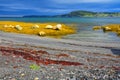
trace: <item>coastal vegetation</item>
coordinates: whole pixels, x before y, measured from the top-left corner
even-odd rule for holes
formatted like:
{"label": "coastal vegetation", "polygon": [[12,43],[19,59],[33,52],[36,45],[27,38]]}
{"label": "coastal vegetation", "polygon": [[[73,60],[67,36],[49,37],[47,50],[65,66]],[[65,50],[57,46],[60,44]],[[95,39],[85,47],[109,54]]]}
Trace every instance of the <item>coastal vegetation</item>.
{"label": "coastal vegetation", "polygon": [[116,36],[120,36],[120,24],[107,24],[109,25],[99,26],[95,26],[94,25],[93,30],[97,30],[101,29],[105,32],[114,32],[118,35]]}
{"label": "coastal vegetation", "polygon": [[72,27],[68,26],[64,24],[52,23],[32,23],[22,22],[8,21],[0,21],[0,30],[6,32],[18,33],[27,34],[33,35],[46,36],[58,38],[62,38],[61,37],[66,35],[75,33],[77,31]]}

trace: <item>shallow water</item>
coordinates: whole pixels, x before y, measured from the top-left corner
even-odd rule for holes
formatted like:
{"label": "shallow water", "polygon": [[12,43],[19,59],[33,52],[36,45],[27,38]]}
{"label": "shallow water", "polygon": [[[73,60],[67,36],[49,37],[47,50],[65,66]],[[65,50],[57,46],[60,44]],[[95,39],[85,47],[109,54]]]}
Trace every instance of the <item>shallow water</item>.
{"label": "shallow water", "polygon": [[120,18],[79,18],[75,17],[77,18],[0,18],[0,21],[16,21],[31,22],[37,22],[35,23],[40,22],[44,22],[42,23],[47,22],[53,22],[64,23],[70,25],[76,24],[77,26],[77,34],[76,34],[65,36],[62,38],[69,39],[79,40],[94,41],[120,41],[120,37],[117,37],[115,33],[104,33],[102,30],[94,31],[92,29],[93,26],[101,25],[112,24],[120,24]]}

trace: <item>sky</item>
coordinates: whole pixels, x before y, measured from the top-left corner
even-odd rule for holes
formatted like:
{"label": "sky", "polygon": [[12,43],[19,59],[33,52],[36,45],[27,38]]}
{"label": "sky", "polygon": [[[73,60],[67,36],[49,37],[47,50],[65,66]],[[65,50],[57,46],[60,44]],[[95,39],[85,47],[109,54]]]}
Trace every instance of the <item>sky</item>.
{"label": "sky", "polygon": [[84,10],[88,11],[101,12],[120,12],[120,0],[0,0],[0,16],[15,16],[32,15],[56,15],[69,13],[69,12],[77,10]]}

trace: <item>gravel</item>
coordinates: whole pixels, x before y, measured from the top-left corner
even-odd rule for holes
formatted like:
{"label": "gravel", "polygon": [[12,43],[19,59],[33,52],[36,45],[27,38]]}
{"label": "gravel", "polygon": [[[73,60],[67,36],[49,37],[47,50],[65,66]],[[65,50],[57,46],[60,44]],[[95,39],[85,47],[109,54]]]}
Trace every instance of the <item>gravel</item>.
{"label": "gravel", "polygon": [[[79,62],[83,64],[84,65],[73,66],[75,65],[68,65],[54,64],[50,64],[48,65],[40,63],[39,66],[35,61],[27,60],[22,56],[22,55],[18,57],[14,55],[13,56],[11,51],[11,55],[3,55],[4,52],[0,51],[0,80],[120,80],[120,52],[118,51],[119,54],[117,55],[112,51],[111,50],[111,49],[115,49],[120,50],[120,47],[119,42],[112,42],[114,43],[108,42],[104,42],[96,43],[98,42],[76,41],[72,40],[56,39],[46,38],[42,38],[35,36],[19,34],[8,33],[0,32],[0,46],[8,48],[8,47],[13,48],[17,50],[17,49],[21,48],[29,50],[29,49],[46,51],[47,52],[49,53],[49,56],[45,54],[46,55],[41,55],[43,59],[44,58],[48,58],[52,60],[66,61],[75,62]],[[40,67],[38,70],[34,70],[29,67],[33,64],[34,64]],[[57,54],[65,54],[69,55],[68,57],[64,56],[56,57]]]}

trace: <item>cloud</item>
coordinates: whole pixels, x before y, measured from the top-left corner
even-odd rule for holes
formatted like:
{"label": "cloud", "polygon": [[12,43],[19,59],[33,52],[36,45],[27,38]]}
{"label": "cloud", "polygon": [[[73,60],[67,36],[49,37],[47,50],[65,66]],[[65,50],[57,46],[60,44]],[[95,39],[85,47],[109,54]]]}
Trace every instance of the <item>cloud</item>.
{"label": "cloud", "polygon": [[69,9],[65,9],[64,10],[65,6],[59,6],[51,2],[51,3],[46,2],[51,0],[45,0],[47,1],[43,3],[46,5],[40,5],[41,2],[39,1],[32,1],[25,4],[26,3],[24,2],[28,0],[24,0],[24,1],[20,2],[20,1],[17,2],[13,2],[9,4],[8,2],[0,3],[0,7],[1,6],[4,8],[0,8],[0,11],[9,11],[13,12],[17,11],[15,12],[21,11],[22,12],[23,10],[26,11],[24,10],[29,11],[33,12],[31,11],[36,12],[45,12],[48,13],[46,12],[55,13],[64,13],[70,11]]}
{"label": "cloud", "polygon": [[14,12],[18,12],[22,11],[20,12],[25,11],[33,12],[44,13],[65,13],[71,10],[67,9],[61,8],[62,9],[58,8],[48,8],[50,7],[47,8],[43,6],[37,7],[38,6],[33,6],[25,5],[20,3],[12,4],[1,4],[0,2],[0,6],[2,7],[0,10],[1,11]]}
{"label": "cloud", "polygon": [[[18,9],[22,9],[26,9],[23,4],[17,4],[19,3],[13,4],[15,3],[11,4],[7,4],[3,3],[2,5],[0,2],[0,6],[2,7],[0,10],[5,11],[18,11]],[[25,8],[23,8],[23,7],[24,7]]]}
{"label": "cloud", "polygon": [[116,0],[52,0],[53,2],[60,3],[68,4],[81,3],[105,3],[116,2],[117,1],[118,3],[119,0],[114,1]]}
{"label": "cloud", "polygon": [[[35,0],[31,1],[27,0],[9,0],[11,1],[5,0],[0,0],[0,14],[35,14],[42,15],[42,14],[44,15],[49,14],[47,15],[52,14],[61,14],[68,13],[75,10],[82,10],[97,11],[120,11],[119,6],[119,2],[120,2],[119,0],[113,0],[115,1],[111,0],[43,0],[45,1]],[[101,4],[103,3],[108,3],[106,4]],[[117,1],[118,3],[116,3]]]}

